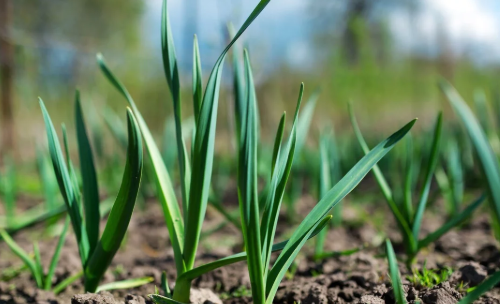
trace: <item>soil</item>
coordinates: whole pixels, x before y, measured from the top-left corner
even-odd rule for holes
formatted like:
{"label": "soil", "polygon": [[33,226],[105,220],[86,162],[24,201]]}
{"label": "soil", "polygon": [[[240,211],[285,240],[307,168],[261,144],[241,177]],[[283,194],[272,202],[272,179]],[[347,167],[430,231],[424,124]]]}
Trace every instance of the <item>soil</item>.
{"label": "soil", "polygon": [[[383,255],[383,231],[389,231],[388,235],[393,241],[398,255],[402,255],[402,247],[398,245],[400,238],[390,215],[385,207],[375,209],[375,204],[344,204],[343,215],[344,223],[341,227],[329,230],[325,251],[336,251],[365,246],[366,248],[352,255],[327,258],[321,261],[315,261],[311,258],[314,239],[310,241],[298,257],[291,273],[283,281],[276,295],[275,303],[312,303],[319,304],[348,303],[385,304],[394,302],[386,260]],[[82,282],[78,281],[56,296],[50,292],[37,289],[27,270],[8,281],[0,281],[0,303],[135,303],[151,303],[147,296],[160,284],[161,272],[166,271],[171,286],[175,281],[175,267],[167,231],[160,208],[156,202],[148,202],[146,211],[137,210],[133,216],[126,242],[117,254],[102,283],[136,277],[153,276],[154,282],[134,289],[105,292],[98,294],[84,294]],[[431,288],[426,288],[408,281],[409,274],[404,265],[400,265],[407,301],[414,304],[417,299],[425,304],[440,304],[457,303],[465,294],[466,289],[477,285],[500,267],[500,254],[495,240],[491,235],[487,214],[477,213],[472,221],[457,229],[453,230],[419,254],[416,268],[421,269],[425,260],[427,269],[453,269],[452,275],[445,281]],[[251,303],[249,288],[250,284],[245,263],[241,262],[211,272],[193,281],[192,303]],[[229,224],[210,236],[205,236],[199,249],[198,265],[241,251],[240,232]],[[46,236],[48,230],[42,225],[16,234],[15,239],[26,251],[31,251],[33,241],[38,239],[43,261],[50,261],[57,238]],[[55,275],[54,284],[81,270],[74,236],[69,232]],[[22,262],[14,256],[4,243],[0,243],[0,270],[21,266]],[[422,226],[422,235],[432,231],[441,224],[439,216],[430,211]],[[220,224],[224,220],[217,212],[209,208],[203,230],[208,231]],[[500,303],[500,286],[497,286],[475,303]],[[290,235],[290,226],[282,215],[278,229],[281,235]],[[309,209],[315,201],[305,196],[301,201],[300,208]]]}

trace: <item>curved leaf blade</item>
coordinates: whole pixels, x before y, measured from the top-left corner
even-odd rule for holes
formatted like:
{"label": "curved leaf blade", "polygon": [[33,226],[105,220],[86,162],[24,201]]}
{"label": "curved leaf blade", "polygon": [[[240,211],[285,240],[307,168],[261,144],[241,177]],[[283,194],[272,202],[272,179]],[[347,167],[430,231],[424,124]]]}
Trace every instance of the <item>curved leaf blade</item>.
{"label": "curved leaf blade", "polygon": [[316,228],[319,223],[330,211],[339,202],[354,189],[375,164],[391,150],[398,141],[402,139],[413,126],[416,120],[411,121],[402,128],[380,143],[369,152],[324,196],[304,219],[295,231],[284,249],[279,256],[269,274],[266,286],[267,303],[272,303],[274,296],[283,277],[306,240],[308,235]]}
{"label": "curved leaf blade", "polygon": [[87,234],[89,241],[89,253],[91,254],[96,247],[99,237],[99,224],[100,220],[99,205],[99,190],[97,180],[97,176],[90,142],[87,133],[80,100],[80,93],[76,90],[75,101],[75,111],[76,131],[78,143],[78,148],[82,181],[83,197],[85,220]]}
{"label": "curved leaf blade", "polygon": [[128,137],[129,143],[127,153],[127,158],[121,185],[119,192],[110,213],[104,230],[102,236],[85,269],[85,287],[86,291],[94,292],[96,289],[100,280],[120,246],[126,232],[134,209],[142,175],[143,161],[143,151],[141,133],[137,123],[130,109],[127,110]]}

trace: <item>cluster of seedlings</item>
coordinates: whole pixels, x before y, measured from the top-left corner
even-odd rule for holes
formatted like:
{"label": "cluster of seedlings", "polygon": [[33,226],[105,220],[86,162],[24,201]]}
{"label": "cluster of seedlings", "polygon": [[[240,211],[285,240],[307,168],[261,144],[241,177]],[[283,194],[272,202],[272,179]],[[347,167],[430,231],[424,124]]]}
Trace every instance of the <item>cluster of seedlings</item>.
{"label": "cluster of seedlings", "polygon": [[[97,55],[97,62],[104,76],[126,101],[127,133],[114,113],[105,110],[104,120],[122,148],[126,148],[126,163],[118,165],[122,174],[120,186],[114,199],[101,200],[93,151],[97,150],[88,134],[79,94],[75,98],[75,120],[79,162],[78,168],[71,162],[68,143],[72,138],[62,125],[64,154],[51,118],[42,100],[40,106],[45,123],[50,161],[41,148],[37,150],[37,162],[46,204],[16,215],[16,197],[15,170],[7,158],[1,185],[5,216],[0,216],[0,237],[24,263],[38,288],[58,293],[77,280],[83,279],[85,292],[90,292],[138,286],[152,282],[152,277],[141,277],[100,285],[102,278],[127,235],[127,230],[135,207],[147,196],[144,183],[151,186],[161,206],[174,256],[176,275],[174,284],[170,285],[164,272],[160,288],[148,296],[156,303],[189,303],[193,280],[219,268],[246,260],[253,303],[272,304],[280,284],[292,267],[297,256],[308,240],[316,236],[314,260],[320,262],[328,257],[353,254],[364,248],[350,248],[341,252],[326,252],[324,246],[329,227],[339,227],[342,219],[339,204],[362,180],[371,170],[393,216],[402,239],[404,263],[413,276],[413,282],[429,287],[447,279],[450,272],[414,271],[414,263],[419,252],[465,221],[485,202],[489,203],[492,227],[496,236],[500,238],[500,168],[496,154],[490,143],[495,136],[493,131],[480,121],[488,120],[487,115],[479,120],[450,84],[443,82],[441,87],[471,139],[450,136],[443,144],[443,115],[437,116],[433,131],[417,145],[409,133],[416,121],[412,120],[372,148],[366,142],[350,105],[349,109],[352,126],[364,156],[348,170],[344,170],[336,138],[332,131],[323,132],[320,140],[318,170],[309,173],[301,156],[318,92],[314,93],[301,112],[304,87],[301,83],[290,130],[286,136],[286,112],[280,118],[271,152],[261,154],[257,100],[248,50],[241,51],[235,43],[271,0],[261,0],[245,22],[236,33],[229,27],[232,39],[216,61],[204,89],[198,42],[194,37],[192,82],[193,120],[182,121],[179,71],[166,4],[164,0],[162,12],[162,52],[165,75],[173,102],[174,118],[168,129],[175,130],[177,153],[166,155],[157,145],[147,124],[128,90],[106,64],[102,55]],[[235,142],[237,149],[236,175],[239,214],[233,214],[224,208],[212,181],[219,95],[225,58],[233,45]],[[209,203],[224,216],[227,224],[232,224],[241,231],[243,251],[205,264],[196,263],[206,211]],[[41,260],[38,244],[33,243],[33,255],[24,251],[10,235],[36,224],[56,225],[54,218],[65,214],[65,220],[47,272]],[[303,174],[294,174],[302,170],[318,183],[317,202],[284,242],[275,242],[281,207],[286,206],[286,213],[297,222],[294,203],[297,199],[296,189],[301,189]],[[466,141],[481,167],[485,182],[484,193],[464,207],[464,172],[469,164],[464,161],[458,144]],[[423,237],[419,234],[434,178],[446,202],[449,218],[440,228]],[[54,274],[70,225],[75,236],[81,264],[79,272],[54,286]],[[405,154],[400,158],[405,162],[402,185],[391,189],[389,179],[384,174],[387,168],[376,164],[403,138],[406,143]],[[407,303],[398,267],[398,261],[390,240],[386,239],[385,248],[394,298],[398,304]],[[459,303],[471,303],[500,282],[500,272],[496,272],[468,293]],[[170,163],[176,156],[179,174],[173,175]],[[417,184],[421,186],[417,203],[412,202]],[[106,217],[105,229],[100,233],[100,223]],[[419,180],[419,169],[424,168],[423,179]],[[173,184],[180,185],[179,197]],[[143,155],[143,144],[147,154],[147,159]],[[273,252],[279,252],[276,258],[271,257]],[[260,167],[269,168],[262,173]],[[289,180],[293,187],[286,187]]]}

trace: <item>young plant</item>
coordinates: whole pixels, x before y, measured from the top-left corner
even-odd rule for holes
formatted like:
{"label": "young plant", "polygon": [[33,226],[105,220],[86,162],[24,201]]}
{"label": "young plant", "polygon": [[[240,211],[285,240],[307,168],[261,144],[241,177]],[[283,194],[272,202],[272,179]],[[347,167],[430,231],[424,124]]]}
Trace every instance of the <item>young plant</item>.
{"label": "young plant", "polygon": [[299,110],[303,94],[303,84],[301,85],[290,136],[286,145],[282,148],[282,142],[285,123],[285,113],[281,118],[276,137],[271,165],[271,179],[262,216],[260,217],[257,175],[257,130],[255,90],[247,51],[245,54],[245,71],[247,88],[246,101],[241,131],[238,173],[238,194],[243,232],[247,257],[247,262],[251,285],[253,302],[257,304],[272,304],[281,281],[305,242],[317,231],[323,229],[331,218],[330,211],[336,205],[357,185],[370,170],[411,128],[415,121],[411,121],[407,125],[377,146],[354,166],[334,187],[329,190],[296,229],[272,266],[270,266],[272,247],[276,231],[278,217],[287,181],[289,177],[297,144]]}
{"label": "young plant", "polygon": [[[406,253],[406,264],[409,270],[414,262],[419,251],[435,241],[451,229],[459,224],[469,217],[472,213],[484,200],[484,196],[482,196],[466,208],[435,231],[429,234],[424,239],[419,239],[420,230],[425,209],[428,199],[432,178],[438,160],[442,121],[442,114],[440,113],[437,118],[434,128],[432,144],[424,177],[425,177],[423,187],[419,197],[419,201],[416,209],[414,209],[411,192],[412,191],[411,182],[412,171],[411,167],[413,163],[408,161],[403,199],[398,202],[394,197],[391,189],[380,169],[376,165],[372,170],[398,226]],[[352,109],[349,104],[350,117],[357,139],[366,155],[370,150],[361,133]],[[410,157],[413,153],[409,153]]]}
{"label": "young plant", "polygon": [[425,261],[423,265],[421,271],[414,269],[412,276],[408,276],[408,280],[415,285],[427,288],[431,288],[449,279],[450,276],[453,272],[451,268],[447,268],[438,270],[427,269]]}
{"label": "young plant", "polygon": [[397,260],[391,241],[388,238],[386,241],[386,252],[388,261],[390,278],[391,278],[391,284],[393,288],[394,297],[397,304],[406,304],[408,303],[405,296],[402,283],[398,265]]}
{"label": "young plant", "polygon": [[464,192],[464,177],[463,168],[461,160],[460,150],[455,139],[451,137],[448,142],[448,144],[444,152],[443,157],[445,161],[445,166],[438,165],[435,171],[435,175],[436,181],[446,201],[447,212],[451,218],[459,214],[462,208]]}
{"label": "young plant", "polygon": [[[110,264],[124,237],[134,208],[142,174],[143,160],[142,140],[137,123],[131,110],[127,108],[128,142],[127,155],[121,187],[111,210],[104,231],[99,239],[99,231],[100,216],[99,203],[99,196],[96,171],[94,164],[91,146],[87,134],[80,104],[79,94],[77,91],[75,100],[76,108],[75,115],[78,147],[82,177],[82,197],[75,171],[68,154],[66,161],[63,156],[57,135],[49,115],[41,98],[40,104],[45,123],[49,149],[55,173],[71,222],[78,246],[84,280],[85,291],[94,292],[98,289],[99,282]],[[64,136],[66,150],[67,152],[67,136]]]}
{"label": "young plant", "polygon": [[65,223],[61,232],[50,263],[48,268],[48,272],[44,273],[40,255],[39,247],[37,242],[33,243],[34,259],[20,247],[16,243],[6,231],[0,229],[0,235],[9,247],[24,263],[26,265],[35,281],[38,288],[46,290],[51,290],[56,294],[63,290],[68,285],[81,276],[81,271],[78,276],[74,276],[72,280],[65,280],[56,286],[53,287],[52,281],[60,255],[62,247],[65,241],[67,232],[70,222],[69,217],[66,217]]}
{"label": "young plant", "polygon": [[3,158],[5,165],[3,174],[0,175],[0,188],[2,195],[2,200],[4,204],[4,208],[6,217],[5,220],[6,226],[13,226],[16,222],[16,198],[17,194],[16,179],[16,172],[15,167],[13,161],[10,157],[5,157]]}
{"label": "young plant", "polygon": [[460,300],[457,304],[471,304],[473,303],[482,296],[482,295],[496,286],[500,283],[500,271],[498,271],[494,273],[479,285],[470,290],[466,296]]}
{"label": "young plant", "polygon": [[[209,196],[212,171],[219,92],[223,63],[229,49],[271,0],[261,0],[232,40],[219,57],[210,75],[204,94],[202,94],[200,62],[197,50],[197,39],[194,40],[194,84],[193,101],[195,117],[195,125],[191,155],[189,155],[184,142],[182,124],[179,74],[172,34],[170,27],[167,9],[167,1],[163,1],[162,18],[162,51],[165,74],[171,93],[173,101],[179,164],[181,180],[182,212],[176,197],[169,173],[164,163],[160,152],[147,125],[127,90],[113,74],[106,65],[102,56],[98,54],[98,63],[105,76],[126,99],[137,119],[152,165],[152,174],[157,186],[157,195],[162,206],[173,249],[177,273],[177,278],[174,291],[163,298],[172,301],[188,303],[190,294],[191,280],[207,271],[201,266],[194,269],[194,264]],[[225,259],[223,263],[235,259]],[[161,296],[152,296],[156,298]]]}
{"label": "young plant", "polygon": [[485,132],[469,107],[459,94],[449,83],[442,81],[439,86],[446,96],[455,112],[464,125],[470,138],[478,159],[481,166],[481,170],[486,182],[485,187],[489,195],[488,201],[491,209],[491,219],[492,227],[495,237],[500,241],[500,166],[497,158],[489,142]]}

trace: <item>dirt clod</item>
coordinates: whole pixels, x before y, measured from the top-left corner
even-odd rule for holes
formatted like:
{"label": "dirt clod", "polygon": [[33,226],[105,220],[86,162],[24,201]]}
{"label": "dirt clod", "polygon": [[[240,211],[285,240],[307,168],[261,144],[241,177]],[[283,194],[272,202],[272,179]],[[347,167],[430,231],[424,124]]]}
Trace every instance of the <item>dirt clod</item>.
{"label": "dirt clod", "polygon": [[435,304],[455,304],[461,297],[460,293],[459,293],[454,289],[450,286],[449,282],[444,282],[435,286],[429,290],[423,292],[420,296],[424,303]]}
{"label": "dirt clod", "polygon": [[191,288],[190,302],[196,304],[222,304],[221,300],[212,290],[204,288],[193,288],[192,290]]}
{"label": "dirt clod", "polygon": [[97,294],[90,293],[74,295],[71,300],[71,304],[115,304],[119,303],[115,301],[115,299],[111,293],[107,292],[101,292]]}
{"label": "dirt clod", "polygon": [[482,282],[486,278],[487,274],[487,270],[480,264],[476,262],[468,262],[467,264],[461,267],[452,275],[451,280],[458,283],[462,282],[468,286],[472,287],[476,286]]}

